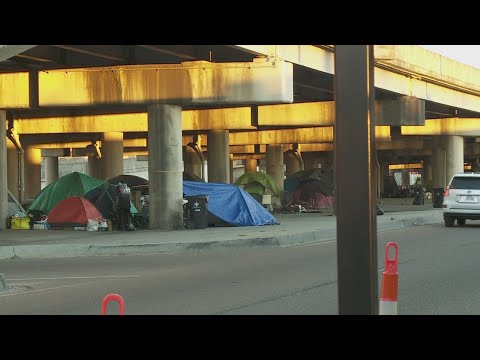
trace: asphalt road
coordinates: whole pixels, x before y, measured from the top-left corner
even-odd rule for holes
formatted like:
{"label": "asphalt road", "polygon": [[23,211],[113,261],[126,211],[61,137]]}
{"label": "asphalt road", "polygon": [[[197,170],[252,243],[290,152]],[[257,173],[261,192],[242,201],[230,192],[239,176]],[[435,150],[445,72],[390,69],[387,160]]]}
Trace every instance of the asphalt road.
{"label": "asphalt road", "polygon": [[[262,248],[219,250],[205,252],[163,255],[125,256],[49,259],[0,260],[0,272],[5,275],[10,290],[0,292],[0,314],[101,314],[101,300],[107,293],[118,293],[125,299],[127,314],[337,314],[336,241],[282,248]],[[382,233],[378,237],[379,288],[383,269],[385,244],[394,240],[399,246],[399,314],[480,314],[480,239],[478,235],[480,223],[468,222],[465,227],[445,228],[443,224],[438,224]],[[113,301],[108,308],[108,314],[118,314],[118,305]]]}

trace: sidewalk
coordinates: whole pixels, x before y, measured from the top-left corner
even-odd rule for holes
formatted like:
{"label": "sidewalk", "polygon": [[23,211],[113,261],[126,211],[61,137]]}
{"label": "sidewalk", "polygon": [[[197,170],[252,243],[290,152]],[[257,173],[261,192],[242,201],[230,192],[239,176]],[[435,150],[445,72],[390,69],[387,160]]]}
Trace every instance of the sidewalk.
{"label": "sidewalk", "polygon": [[[0,259],[27,258],[48,258],[107,255],[138,255],[162,253],[176,253],[186,251],[202,251],[219,248],[266,246],[286,246],[319,242],[336,238],[336,218],[330,210],[319,213],[274,214],[281,225],[241,227],[211,227],[204,229],[167,231],[141,230],[133,232],[91,232],[67,230],[8,230],[0,231]],[[377,232],[401,229],[441,222],[443,221],[442,210],[433,208],[431,200],[426,200],[424,205],[412,205],[412,199],[380,199],[381,205],[386,214],[377,217]]]}

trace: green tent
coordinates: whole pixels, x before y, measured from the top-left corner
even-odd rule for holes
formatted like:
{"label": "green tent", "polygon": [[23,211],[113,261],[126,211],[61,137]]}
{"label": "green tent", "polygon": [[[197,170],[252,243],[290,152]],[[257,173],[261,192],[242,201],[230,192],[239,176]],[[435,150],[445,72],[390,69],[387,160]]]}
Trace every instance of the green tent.
{"label": "green tent", "polygon": [[279,197],[279,191],[277,186],[275,182],[272,177],[268,174],[258,171],[253,172],[249,172],[245,173],[239,177],[235,183],[237,185],[244,185],[244,190],[252,194],[260,194],[258,195],[272,194]]}
{"label": "green tent", "polygon": [[61,201],[73,195],[84,197],[87,192],[106,183],[107,182],[78,172],[74,172],[61,177],[44,188],[35,198],[28,208],[28,211],[36,210],[40,210],[48,214],[52,208],[56,206]]}

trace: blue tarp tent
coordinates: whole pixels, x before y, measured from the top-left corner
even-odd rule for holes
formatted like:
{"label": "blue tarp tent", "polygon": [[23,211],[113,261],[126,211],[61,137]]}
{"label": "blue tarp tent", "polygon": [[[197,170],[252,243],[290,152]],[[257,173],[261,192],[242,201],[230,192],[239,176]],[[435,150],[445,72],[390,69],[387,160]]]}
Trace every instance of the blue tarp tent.
{"label": "blue tarp tent", "polygon": [[235,185],[218,183],[208,183],[187,181],[183,181],[183,193],[188,196],[208,195],[208,211],[219,218],[232,225],[241,226],[249,226],[270,225],[278,223],[276,218],[272,215],[248,193],[244,190]]}

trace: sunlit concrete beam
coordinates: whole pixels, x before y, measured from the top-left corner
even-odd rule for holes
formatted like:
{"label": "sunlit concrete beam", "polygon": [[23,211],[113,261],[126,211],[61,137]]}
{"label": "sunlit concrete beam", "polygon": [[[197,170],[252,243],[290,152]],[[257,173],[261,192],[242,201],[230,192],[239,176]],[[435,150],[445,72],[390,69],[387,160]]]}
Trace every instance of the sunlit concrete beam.
{"label": "sunlit concrete beam", "polygon": [[[15,127],[20,134],[58,133],[81,133],[114,131],[121,132],[130,132],[147,131],[147,113],[130,113],[125,114],[90,115],[37,118],[20,118],[15,120]],[[335,124],[334,101],[320,102],[258,106],[257,126],[286,126],[290,127],[321,126],[331,126]],[[182,131],[233,130],[253,130],[257,128],[252,125],[252,110],[250,107],[197,110],[182,110]],[[376,125],[384,124],[397,125],[403,124],[424,123],[424,106],[418,106],[418,99],[411,99],[407,96],[397,100],[377,100],[376,107],[378,113]]]}
{"label": "sunlit concrete beam", "polygon": [[418,169],[422,169],[423,167],[424,166],[420,163],[409,163],[407,164],[390,164],[389,166],[389,170],[391,171],[396,170],[411,169],[409,170]]}
{"label": "sunlit concrete beam", "polygon": [[[230,132],[229,137],[229,144],[232,146],[249,145],[288,144],[296,143],[301,144],[317,144],[320,146],[326,146],[320,143],[333,143],[333,127],[316,127],[314,128],[249,131],[241,132]],[[43,134],[31,135],[22,134],[21,137],[22,144],[34,145],[38,148],[80,148],[88,145],[95,141],[97,141],[101,147],[101,142],[93,134],[91,140],[80,137],[76,139],[74,136],[63,136],[63,134]],[[376,126],[376,139],[379,143],[383,141],[390,141],[390,127],[386,126]],[[142,137],[131,139],[124,139],[123,143],[125,147],[140,147],[147,146],[146,138]],[[208,146],[207,138],[207,134],[199,134],[198,139],[200,146]],[[182,145],[185,146],[192,141],[192,136],[184,135],[182,138]],[[325,151],[331,151],[326,149]]]}
{"label": "sunlit concrete beam", "polygon": [[[293,129],[271,130],[251,131],[230,133],[230,145],[251,144],[286,144],[297,143],[304,144],[333,142],[333,127],[314,127],[310,128]],[[376,140],[378,141],[390,141],[390,126],[375,126]]]}
{"label": "sunlit concrete beam", "polygon": [[[450,59],[417,46],[401,45],[381,45],[375,47],[376,68],[374,73],[375,87],[402,95],[413,96],[417,98],[468,110],[480,112],[480,70]],[[272,56],[312,69],[334,75],[334,54],[332,49],[321,48],[313,45],[233,45],[233,46],[257,55]]]}
{"label": "sunlit concrete beam", "polygon": [[427,135],[431,136],[438,135],[447,135],[470,136],[480,136],[480,118],[443,118],[439,119],[427,119],[424,126],[401,126],[401,135]]}
{"label": "sunlit concrete beam", "polygon": [[27,108],[30,106],[29,97],[29,72],[18,72],[16,73],[4,73],[0,74],[0,109],[13,108]]}
{"label": "sunlit concrete beam", "polygon": [[256,160],[260,159],[264,159],[266,158],[266,154],[264,153],[262,154],[233,154],[232,156],[232,160],[243,160],[248,158],[249,159],[256,159]]}
{"label": "sunlit concrete beam", "polygon": [[[147,113],[129,113],[125,114],[93,115],[37,118],[16,119],[14,125],[19,134],[81,133],[104,132],[146,132],[148,128]],[[239,107],[235,108],[200,110],[186,110],[182,111],[182,130],[187,131],[202,130],[200,131],[229,129],[244,130],[253,130],[256,128],[251,125],[251,107]]]}
{"label": "sunlit concrete beam", "polygon": [[277,103],[293,103],[293,64],[275,59],[270,61],[259,59],[252,62],[226,63],[213,63],[205,61],[185,62],[179,65],[135,65],[43,71],[39,73],[39,106],[82,106],[106,104],[145,104],[156,102],[201,105],[213,104],[218,105]]}
{"label": "sunlit concrete beam", "polygon": [[[260,106],[258,108],[258,126],[331,126],[335,124],[335,101],[326,101],[324,102],[318,102],[287,104]],[[402,96],[395,99],[384,99],[375,101],[375,124],[388,126],[413,125],[423,125],[425,121],[425,102],[417,98],[408,96]]]}
{"label": "sunlit concrete beam", "polygon": [[334,149],[334,144],[332,143],[320,143],[316,144],[299,144],[299,148],[302,153],[305,152],[326,152],[333,151]]}

